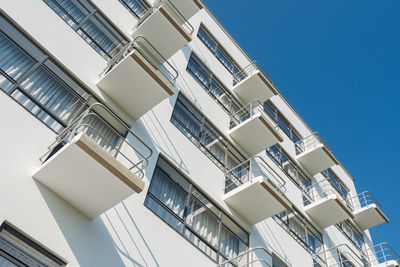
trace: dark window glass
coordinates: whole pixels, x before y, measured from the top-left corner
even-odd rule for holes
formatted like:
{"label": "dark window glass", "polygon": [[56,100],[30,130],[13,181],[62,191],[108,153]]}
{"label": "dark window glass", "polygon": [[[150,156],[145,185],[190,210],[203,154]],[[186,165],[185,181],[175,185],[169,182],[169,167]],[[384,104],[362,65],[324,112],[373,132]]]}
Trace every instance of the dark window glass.
{"label": "dark window glass", "polygon": [[227,69],[230,73],[235,74],[239,72],[240,68],[237,64],[232,58],[226,51],[205,28],[203,25],[200,25],[198,32],[198,37],[210,50],[216,57]]}
{"label": "dark window glass", "polygon": [[301,245],[308,251],[317,254],[321,252],[323,243],[322,234],[312,226],[304,216],[295,209],[288,211],[284,211],[278,214],[273,217],[275,221],[279,224]]}
{"label": "dark window glass", "polygon": [[60,68],[56,65],[52,59],[38,48],[27,38],[14,28],[10,23],[0,16],[0,88],[8,95],[14,99],[30,112],[53,130],[59,132],[82,110],[87,93]]}
{"label": "dark window glass", "polygon": [[270,116],[278,125],[283,132],[295,143],[296,143],[301,140],[301,138],[299,134],[295,131],[293,127],[284,117],[279,111],[270,101],[266,101],[265,103],[264,101],[264,108],[266,111]]}
{"label": "dark window glass", "polygon": [[42,0],[46,3],[89,44],[103,57],[108,60],[112,58],[123,46],[126,41],[124,37],[110,24],[88,0]]}
{"label": "dark window glass", "polygon": [[159,158],[145,201],[145,205],[178,232],[216,262],[220,262],[237,255],[247,249],[248,245],[248,234],[220,210],[206,197],[201,193],[171,166],[163,159]]}
{"label": "dark window glass", "polygon": [[229,91],[227,88],[222,85],[222,83],[217,80],[214,74],[203,64],[199,58],[192,53],[189,59],[187,67],[187,71],[199,82],[202,87],[227,113],[234,113],[238,111],[241,107],[241,105]]}
{"label": "dark window glass", "polygon": [[140,0],[119,0],[123,5],[125,7],[137,18],[141,18],[149,8],[147,4],[144,2]]}
{"label": "dark window glass", "polygon": [[245,160],[245,159],[224,136],[223,137],[206,118],[187,100],[180,94],[175,105],[171,120],[174,125],[214,163],[222,170],[225,171],[230,169],[236,166]]}
{"label": "dark window glass", "polygon": [[61,259],[48,251],[6,223],[3,223],[0,227],[0,266],[38,266],[66,266],[66,262]]}

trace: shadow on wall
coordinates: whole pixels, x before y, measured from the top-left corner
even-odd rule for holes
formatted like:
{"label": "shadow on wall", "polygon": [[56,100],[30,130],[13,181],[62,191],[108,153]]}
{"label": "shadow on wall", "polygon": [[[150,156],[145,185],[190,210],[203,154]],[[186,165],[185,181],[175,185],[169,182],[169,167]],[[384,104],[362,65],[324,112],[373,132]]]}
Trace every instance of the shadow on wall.
{"label": "shadow on wall", "polygon": [[[270,227],[266,222],[262,222],[252,227],[252,231],[256,234],[252,236],[258,236],[262,237],[252,240],[252,247],[261,246],[265,248],[272,253],[272,252],[275,254],[289,266],[294,266],[290,261],[288,257],[285,252],[287,248],[286,249],[281,246],[279,241]],[[278,248],[278,252],[277,250],[273,250],[270,245],[265,241],[268,240],[272,243],[274,244],[274,246]],[[256,253],[256,255],[261,257],[265,255],[260,255]],[[272,219],[268,220],[273,223],[275,223]]]}
{"label": "shadow on wall", "polygon": [[158,267],[160,266],[153,252],[137,224],[136,223],[131,213],[123,201],[121,204],[116,206],[105,214],[105,220],[108,225],[110,230],[115,238],[118,242],[117,246],[120,252],[130,259],[137,258],[141,264],[137,264],[134,266]]}
{"label": "shadow on wall", "polygon": [[[79,265],[84,266],[125,266],[107,229],[101,219],[97,218],[91,221],[86,217],[44,186],[37,182],[35,182],[38,188],[64,237],[73,253]],[[132,258],[133,265],[136,264]],[[72,260],[67,258],[66,260]]]}

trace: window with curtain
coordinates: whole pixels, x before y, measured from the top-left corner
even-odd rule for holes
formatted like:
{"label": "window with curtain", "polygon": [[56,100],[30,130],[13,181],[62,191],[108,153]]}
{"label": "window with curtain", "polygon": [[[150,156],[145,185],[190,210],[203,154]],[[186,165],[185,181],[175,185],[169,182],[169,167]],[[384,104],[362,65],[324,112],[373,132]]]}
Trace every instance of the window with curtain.
{"label": "window with curtain", "polygon": [[[239,66],[226,51],[222,46],[209,32],[202,23],[199,28],[197,36],[224,66],[230,73],[234,75],[238,73],[239,72],[241,68]],[[244,76],[240,76],[243,80]]]}
{"label": "window with curtain", "polygon": [[310,195],[309,197],[310,191],[309,187],[311,184],[311,180],[289,156],[283,149],[279,144],[275,144],[267,149],[266,152],[267,156],[272,159],[272,160],[295,184],[302,192],[306,194],[303,198],[305,204],[309,204]]}
{"label": "window with curtain", "polygon": [[187,71],[192,75],[206,92],[229,114],[232,114],[238,111],[242,106],[239,102],[219,80],[215,76],[203,63],[193,52],[189,59],[187,67]]}
{"label": "window with curtain", "polygon": [[149,8],[149,7],[144,1],[138,0],[119,0],[122,5],[126,8],[127,8],[130,13],[134,15],[137,19],[141,18],[146,12]]}
{"label": "window with curtain", "polygon": [[67,263],[21,233],[7,223],[3,223],[0,227],[0,266],[6,267],[23,266],[66,266]]}
{"label": "window with curtain", "polygon": [[317,254],[321,252],[323,243],[322,234],[295,208],[289,211],[284,211],[272,217],[286,231],[301,245],[308,251],[313,254]]}
{"label": "window with curtain", "polygon": [[177,99],[171,118],[171,123],[173,124],[197,147],[214,163],[222,170],[225,171],[238,165],[245,160],[244,156],[238,151],[235,148],[208,120],[203,114],[202,114],[180,93]]}
{"label": "window with curtain", "polygon": [[56,132],[60,132],[84,107],[84,102],[88,95],[77,82],[76,82],[65,72],[46,54],[41,50],[29,39],[19,31],[8,21],[4,17],[0,16],[0,89],[5,93],[15,100],[50,128]]}
{"label": "window with curtain", "polygon": [[336,224],[336,227],[353,243],[361,252],[363,249],[364,240],[363,238],[363,234],[358,230],[356,228],[349,220],[345,220]]}
{"label": "window with curtain", "polygon": [[119,31],[109,23],[105,17],[87,0],[42,0],[51,8],[69,25],[91,46],[103,57],[108,60],[118,53],[119,51],[127,41]]}
{"label": "window with curtain", "polygon": [[148,193],[145,200],[145,205],[163,220],[213,260],[217,262],[222,262],[246,250],[248,246],[248,234],[216,206],[192,184],[167,162],[160,157],[151,181]]}
{"label": "window with curtain", "polygon": [[294,142],[292,143],[296,143],[301,140],[301,136],[298,134],[294,128],[287,120],[278,109],[274,106],[270,100],[267,100],[263,105],[266,112],[278,125],[281,130]]}

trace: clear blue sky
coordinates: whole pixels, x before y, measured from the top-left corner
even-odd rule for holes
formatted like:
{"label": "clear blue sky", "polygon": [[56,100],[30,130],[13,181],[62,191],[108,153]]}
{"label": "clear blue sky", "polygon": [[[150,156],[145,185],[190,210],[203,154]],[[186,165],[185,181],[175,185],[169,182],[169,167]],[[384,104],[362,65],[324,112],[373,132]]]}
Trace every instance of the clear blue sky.
{"label": "clear blue sky", "polygon": [[359,192],[368,190],[382,203],[383,210],[392,222],[372,228],[371,233],[375,243],[386,241],[400,254],[400,180],[400,126],[400,0],[288,0],[284,1],[270,0],[245,1],[233,0],[205,0],[206,4],[250,56],[261,63],[272,77],[282,93],[313,129],[321,133],[333,148],[335,155],[356,179],[356,186]]}

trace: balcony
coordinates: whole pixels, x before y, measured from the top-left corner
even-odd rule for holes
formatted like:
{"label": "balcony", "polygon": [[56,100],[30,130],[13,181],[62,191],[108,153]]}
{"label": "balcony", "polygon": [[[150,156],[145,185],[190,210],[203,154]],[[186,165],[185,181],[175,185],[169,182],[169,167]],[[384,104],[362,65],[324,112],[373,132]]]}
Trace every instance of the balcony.
{"label": "balcony", "polygon": [[204,4],[203,0],[169,0],[183,16],[184,17],[188,19],[190,18],[200,10],[204,8]]}
{"label": "balcony", "polygon": [[[192,40],[191,34],[192,34],[194,30],[192,26],[178,8],[168,0],[161,0],[156,2],[153,7],[147,11],[145,15],[139,20],[131,36],[145,36],[154,46],[158,48],[162,56],[168,59],[189,42]],[[189,2],[195,2],[192,0],[176,0],[175,3],[182,3],[177,6],[190,6]]]}
{"label": "balcony", "polygon": [[366,250],[365,251],[365,252],[368,256],[370,264],[369,266],[374,267],[400,267],[400,257],[393,249],[388,243],[382,243],[377,245]]}
{"label": "balcony", "polygon": [[320,258],[324,258],[326,263],[323,265],[319,264],[319,265],[314,264],[314,266],[339,267],[343,267],[347,266],[356,267],[365,267],[370,266],[368,260],[367,256],[364,252],[356,251],[346,244],[341,244],[334,247],[330,248],[319,254]]}
{"label": "balcony", "polygon": [[355,196],[352,200],[354,209],[353,213],[354,217],[354,221],[361,230],[365,230],[373,227],[383,223],[389,223],[389,220],[382,211],[380,203],[367,191]]}
{"label": "balcony", "polygon": [[352,211],[353,208],[351,204],[348,200],[343,198],[341,194],[337,191],[333,183],[329,179],[325,179],[316,183],[305,189],[307,193],[303,193],[303,198],[305,207],[305,211],[320,227],[322,229],[335,224],[349,218],[354,218]]}
{"label": "balcony", "polygon": [[55,142],[49,146],[49,150],[41,159],[43,164],[32,177],[52,191],[89,218],[93,219],[128,197],[135,193],[139,193],[144,189],[143,172],[153,151],[144,143],[115,115],[109,109],[98,103],[91,106],[58,135]]}
{"label": "balcony", "polygon": [[234,74],[233,81],[233,85],[232,90],[237,97],[242,100],[246,105],[255,99],[257,99],[261,102],[264,102],[273,96],[278,94],[278,92],[274,85],[272,80],[265,70],[263,69],[261,65],[254,61],[250,64],[241,70]]}
{"label": "balcony", "polygon": [[224,201],[244,218],[248,222],[253,225],[285,210],[291,209],[292,205],[284,196],[285,188],[285,181],[260,157],[256,156],[237,166],[226,173],[225,177]]}
{"label": "balcony", "polygon": [[158,51],[147,39],[142,36],[137,36],[110,61],[100,80],[97,84],[103,92],[116,102],[125,112],[135,120],[139,118],[163,100],[173,94],[175,90],[173,85],[178,75],[176,70]]}
{"label": "balcony", "polygon": [[262,103],[258,100],[254,100],[244,107],[235,113],[230,118],[230,129],[228,132],[229,135],[248,155],[253,156],[275,144],[284,140],[278,131],[279,128],[276,123],[271,120],[264,110]]}
{"label": "balcony", "polygon": [[335,165],[339,164],[338,160],[335,157],[332,152],[332,150],[328,143],[316,132],[315,132],[310,135],[302,140],[298,141],[295,145],[297,159],[312,176]]}

